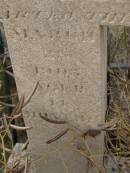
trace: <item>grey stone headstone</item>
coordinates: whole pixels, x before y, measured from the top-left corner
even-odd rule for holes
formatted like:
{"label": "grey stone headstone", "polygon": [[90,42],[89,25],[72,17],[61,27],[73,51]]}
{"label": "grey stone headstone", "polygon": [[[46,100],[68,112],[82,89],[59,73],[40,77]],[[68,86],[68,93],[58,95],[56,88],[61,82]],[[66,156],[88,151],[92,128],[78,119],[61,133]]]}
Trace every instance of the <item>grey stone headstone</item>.
{"label": "grey stone headstone", "polygon": [[[73,126],[83,129],[90,125],[94,125],[99,123],[104,122],[106,107],[106,94],[107,48],[106,25],[125,25],[130,26],[130,4],[129,0],[70,0],[23,0],[19,1],[15,0],[0,0],[0,16],[3,20],[6,35],[16,80],[19,96],[23,94],[29,96],[37,81],[39,81],[39,86],[30,103],[23,111],[26,126],[34,126],[32,130],[28,132],[34,162],[38,173],[66,173],[67,171],[73,173],[85,173],[87,168],[86,159],[78,153],[67,148],[65,144],[71,140],[72,136],[68,134],[62,139],[49,146],[44,142],[66,127],[61,125],[59,126],[50,124],[42,120],[39,115],[47,113],[49,118],[60,120],[65,120]],[[97,156],[103,154],[104,143],[103,136],[99,135],[95,140],[90,138],[86,140],[93,154]],[[102,158],[97,157],[97,161],[102,162]],[[96,170],[90,170],[90,173],[96,172]]]}

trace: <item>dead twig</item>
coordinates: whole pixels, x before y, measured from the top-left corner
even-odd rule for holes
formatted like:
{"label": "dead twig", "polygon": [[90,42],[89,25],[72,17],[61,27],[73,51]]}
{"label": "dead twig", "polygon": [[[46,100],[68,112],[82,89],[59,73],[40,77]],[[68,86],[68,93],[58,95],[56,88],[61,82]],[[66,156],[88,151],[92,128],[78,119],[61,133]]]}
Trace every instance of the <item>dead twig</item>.
{"label": "dead twig", "polygon": [[32,93],[28,98],[24,104],[23,107],[24,107],[29,103],[36,91],[39,85],[39,80],[36,84]]}
{"label": "dead twig", "polygon": [[86,138],[84,137],[89,136],[95,137],[101,133],[103,131],[113,131],[116,127],[117,123],[117,119],[112,119],[112,120],[103,124],[98,125],[94,127],[90,128],[84,133],[83,133],[82,137]]}
{"label": "dead twig", "polygon": [[[5,147],[5,151],[9,153],[13,152],[12,151],[11,149]],[[0,143],[0,148],[2,151],[3,147]]]}
{"label": "dead twig", "polygon": [[23,151],[26,150],[29,144],[29,140],[28,140],[23,144],[22,149]]}
{"label": "dead twig", "polygon": [[37,82],[35,87],[32,93],[29,97],[25,103],[25,96],[21,96],[20,100],[19,101],[15,107],[15,108],[12,113],[11,115],[13,118],[14,114],[15,116],[21,113],[22,112],[22,108],[26,106],[28,104],[35,93],[38,87],[39,83],[40,82]]}
{"label": "dead twig", "polygon": [[69,130],[69,129],[69,128],[62,131],[57,135],[53,138],[47,141],[46,143],[48,144],[52,143],[57,140],[64,136]]}
{"label": "dead twig", "polygon": [[24,104],[25,98],[26,97],[22,96],[16,106],[11,115],[11,116],[16,115],[20,113],[21,113],[22,109]]}
{"label": "dead twig", "polygon": [[17,105],[7,103],[0,101],[0,105],[8,107],[11,107],[13,108]]}
{"label": "dead twig", "polygon": [[66,124],[68,122],[66,121],[61,121],[49,119],[46,115],[48,114],[45,114],[45,116],[40,114],[39,116],[44,120],[50,123],[57,124]]}
{"label": "dead twig", "polygon": [[15,78],[14,75],[14,74],[7,70],[4,70],[6,74],[7,74],[12,77]]}
{"label": "dead twig", "polygon": [[10,124],[9,127],[16,130],[20,131],[29,130],[33,128],[31,127],[21,127],[16,125]]}

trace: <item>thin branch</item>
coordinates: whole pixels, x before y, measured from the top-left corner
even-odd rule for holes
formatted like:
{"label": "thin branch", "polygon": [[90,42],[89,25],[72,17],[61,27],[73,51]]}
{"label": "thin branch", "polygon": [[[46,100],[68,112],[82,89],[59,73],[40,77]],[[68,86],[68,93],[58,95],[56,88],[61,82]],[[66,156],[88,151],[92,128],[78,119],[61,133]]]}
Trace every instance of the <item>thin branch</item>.
{"label": "thin branch", "polygon": [[57,135],[53,138],[47,141],[46,143],[49,144],[54,142],[55,141],[56,141],[65,135],[69,130],[69,128],[66,129],[62,131]]}
{"label": "thin branch", "polygon": [[29,103],[36,91],[38,87],[39,83],[39,80],[36,84],[32,93],[28,98],[24,104],[23,107],[24,107]]}
{"label": "thin branch", "polygon": [[8,107],[11,107],[13,108],[17,105],[7,103],[0,101],[0,105]]}
{"label": "thin branch", "polygon": [[7,70],[4,70],[6,74],[7,74],[12,77],[15,78],[14,75],[14,74]]}
{"label": "thin branch", "polygon": [[22,127],[12,124],[8,125],[10,126],[10,128],[20,131],[29,130],[33,128],[31,127]]}
{"label": "thin branch", "polygon": [[11,115],[11,116],[16,115],[20,113],[23,107],[25,98],[26,97],[22,96],[16,106]]}
{"label": "thin branch", "polygon": [[66,124],[68,122],[66,121],[61,121],[49,119],[49,118],[43,115],[42,116],[40,112],[39,116],[44,120],[50,123],[57,124]]}

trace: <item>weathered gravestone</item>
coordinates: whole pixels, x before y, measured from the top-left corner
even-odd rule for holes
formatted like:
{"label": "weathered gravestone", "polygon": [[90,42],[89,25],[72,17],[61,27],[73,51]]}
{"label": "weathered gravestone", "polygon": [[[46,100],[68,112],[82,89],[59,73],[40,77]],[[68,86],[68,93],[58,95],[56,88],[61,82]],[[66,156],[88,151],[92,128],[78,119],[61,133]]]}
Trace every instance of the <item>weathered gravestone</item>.
{"label": "weathered gravestone", "polygon": [[[67,143],[69,143],[72,137],[68,134],[63,138],[53,144],[47,145],[45,142],[51,137],[55,136],[61,129],[66,128],[62,125],[56,125],[50,124],[42,120],[39,115],[47,113],[49,118],[61,120],[66,120],[73,126],[83,129],[90,125],[98,124],[104,121],[106,106],[106,87],[107,55],[107,46],[106,25],[125,25],[130,26],[130,0],[28,0],[30,1],[23,0],[19,1],[15,0],[0,0],[0,16],[4,26],[16,79],[19,95],[29,95],[33,89],[37,81],[39,81],[39,86],[29,105],[23,111],[26,125],[34,127],[28,134],[31,146],[33,159],[38,173],[44,172],[49,173],[71,172],[72,173],[85,173],[87,169],[86,159],[79,154],[66,147]],[[90,138],[86,139],[93,154],[98,155],[97,160],[102,161],[103,148],[104,144],[103,137],[100,135],[94,139]],[[90,170],[91,173],[99,171]]]}

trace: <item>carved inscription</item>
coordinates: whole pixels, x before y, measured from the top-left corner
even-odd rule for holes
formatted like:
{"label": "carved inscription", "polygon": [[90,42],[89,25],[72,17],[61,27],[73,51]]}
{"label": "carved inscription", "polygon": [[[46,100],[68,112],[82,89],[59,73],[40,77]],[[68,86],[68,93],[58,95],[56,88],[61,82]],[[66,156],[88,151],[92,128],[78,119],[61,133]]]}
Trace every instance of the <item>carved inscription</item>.
{"label": "carved inscription", "polygon": [[72,11],[70,10],[68,10],[64,11],[66,10],[61,11],[63,10],[60,11],[55,8],[51,8],[49,9],[45,10],[47,11],[39,10],[35,10],[31,11],[33,10],[25,11],[23,8],[20,12],[20,10],[16,11],[12,11],[10,10],[4,11],[2,17],[5,19],[11,19],[9,18],[13,19],[11,18],[18,20],[16,19],[25,18],[32,18],[32,16],[34,20],[40,20],[38,19],[45,20],[71,20],[73,16],[73,9]]}
{"label": "carved inscription", "polygon": [[[86,8],[80,7],[75,9],[71,8],[64,7],[63,3],[61,8],[58,8],[54,6],[49,7],[44,9],[46,10],[41,9],[37,10],[31,9],[33,10],[27,10],[23,9],[13,10],[8,9],[4,11],[1,17],[2,17],[7,20],[11,20],[16,21],[16,24],[20,20],[28,21],[27,24],[28,23],[33,20],[34,20],[35,26],[31,28],[32,24],[26,26],[26,24],[22,27],[18,28],[19,27],[14,27],[13,29],[14,35],[15,35],[24,39],[37,39],[64,40],[62,39],[69,41],[70,40],[81,42],[85,42],[90,41],[88,42],[94,43],[95,39],[95,35],[94,28],[88,29],[86,25],[86,29],[81,28],[77,26],[76,26],[72,28],[71,27],[70,23],[80,19],[81,15],[82,17],[83,23],[89,23],[101,25],[117,24],[120,25],[129,25],[130,23],[130,12],[114,11],[113,13],[112,7],[109,7],[109,11],[107,10],[103,12],[95,12],[95,8],[94,10],[92,6],[89,10]],[[54,28],[53,22],[61,22],[63,26],[63,21],[64,23],[64,27],[60,28]],[[49,25],[48,29],[47,30],[45,25]],[[80,13],[77,12],[80,11]]]}
{"label": "carved inscription", "polygon": [[[36,77],[39,82],[38,93],[44,97],[43,104],[42,102],[45,112],[41,114],[47,113],[49,117],[53,117],[57,119],[61,118],[64,120],[68,120],[69,123],[72,119],[75,123],[80,123],[80,122],[85,120],[86,115],[83,110],[82,112],[80,109],[80,118],[78,110],[75,112],[78,102],[76,104],[76,99],[75,101],[68,95],[78,96],[84,100],[84,99],[88,94],[88,89],[87,87],[88,85],[85,79],[82,80],[82,77],[83,69],[77,68],[71,68],[59,66],[55,67],[49,67],[43,66],[45,67],[34,66],[34,71],[37,77]],[[35,113],[32,115],[38,116],[39,112]],[[56,110],[60,108],[60,113]],[[86,107],[83,102],[83,107],[85,106]],[[69,96],[70,98],[67,97]]]}
{"label": "carved inscription", "polygon": [[[39,116],[43,115],[48,117],[49,118],[50,118],[61,121],[64,120],[62,121],[66,120],[70,120],[71,119],[77,124],[85,121],[85,117],[86,115],[81,113],[80,116],[76,114],[71,117],[69,115],[65,114],[63,116],[63,114],[59,116],[55,113],[54,112],[50,113],[52,112],[37,111],[29,112],[31,111],[24,111],[25,114],[29,116],[27,117],[30,118],[28,117],[33,118],[33,122],[35,118],[36,120],[39,119],[40,119],[42,123],[41,117]],[[67,122],[70,123],[70,121]]]}
{"label": "carved inscription", "polygon": [[[79,17],[74,13],[77,13],[73,10],[56,11],[58,10],[54,8],[50,8],[45,11],[39,10],[38,12],[37,10],[31,11],[23,11],[25,10],[19,11],[12,11],[8,10],[4,12],[2,16],[3,18],[8,20],[11,19],[19,20],[21,18],[33,18],[35,22],[35,20],[39,20],[43,21],[45,20],[52,21],[67,21],[75,19],[75,17]],[[119,11],[121,12],[111,12],[111,10],[108,12],[96,13],[98,12],[93,11],[93,9],[90,11],[85,11],[87,12],[81,11],[79,11],[83,14],[79,14],[83,16],[84,16],[85,20],[89,22],[97,23],[98,22],[99,24],[106,23],[109,25],[109,24],[114,23],[123,24],[125,25],[130,24],[130,13],[126,13]]]}
{"label": "carved inscription", "polygon": [[81,42],[85,42],[90,41],[88,42],[93,43],[95,39],[95,32],[92,30],[86,29],[82,30],[75,28],[72,31],[72,29],[68,27],[67,29],[65,28],[59,29],[55,29],[49,28],[48,31],[45,31],[43,25],[43,29],[35,28],[28,27],[28,29],[24,28],[19,28],[17,27],[13,28],[13,34],[24,39],[49,39],[50,41],[54,41],[58,39],[58,40],[71,41],[73,40],[73,42],[76,41]]}
{"label": "carved inscription", "polygon": [[[4,18],[6,18],[6,20],[12,19],[13,17],[13,20],[21,20],[21,18],[25,18],[25,20],[29,21],[33,16],[34,20],[34,24],[36,22],[35,26],[34,27],[28,26],[24,26],[19,28],[15,26],[13,29],[14,35],[21,38],[26,39],[49,39],[53,41],[54,40],[63,40],[72,41],[70,40],[81,42],[85,42],[89,41],[90,43],[94,43],[95,39],[95,33],[94,28],[88,29],[87,26],[83,29],[84,28],[77,28],[80,26],[76,26],[72,28],[71,29],[71,25],[67,23],[71,20],[78,20],[78,16],[76,15],[74,11],[57,12],[56,10],[52,9],[51,9],[46,12],[38,11],[32,11],[34,12],[26,11],[24,12],[18,11],[11,13],[8,9],[4,14]],[[130,23],[130,13],[124,14],[126,13],[117,13],[109,12],[111,13],[103,12],[105,13],[86,12],[83,16],[84,23],[88,23],[89,22],[93,24],[99,23],[97,24],[100,25],[110,25],[108,24],[129,25]],[[64,27],[60,28],[56,28],[52,27],[51,21],[60,22],[58,21],[63,22],[62,21],[66,22]],[[46,26],[44,26],[44,21],[47,21],[49,27],[46,31]],[[40,28],[39,26],[39,21],[43,21],[43,24]]]}
{"label": "carved inscription", "polygon": [[[52,68],[48,67],[49,68],[41,67],[35,67],[35,68],[37,79],[39,82],[40,88],[42,89],[44,88],[47,92],[52,91],[54,92],[58,90],[63,93],[68,92],[72,92],[76,94],[83,94],[87,93],[87,83],[82,82],[78,83],[76,82],[79,81],[82,77],[82,71],[79,69],[68,69],[65,67],[60,67],[60,66],[56,68]],[[50,83],[44,83],[43,76],[43,75],[48,78],[49,81],[50,79]],[[54,79],[53,81],[53,76],[57,76],[55,77],[60,80],[57,81],[57,83]],[[72,80],[76,81],[73,84],[69,85],[69,80],[71,83],[71,79]],[[64,78],[64,82],[60,79],[62,79]]]}

